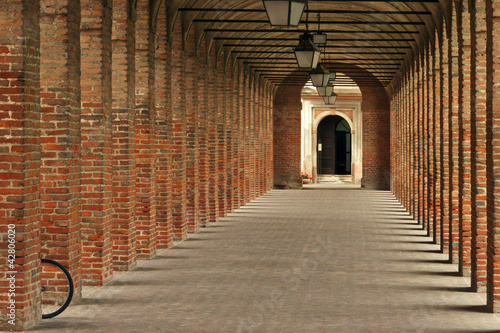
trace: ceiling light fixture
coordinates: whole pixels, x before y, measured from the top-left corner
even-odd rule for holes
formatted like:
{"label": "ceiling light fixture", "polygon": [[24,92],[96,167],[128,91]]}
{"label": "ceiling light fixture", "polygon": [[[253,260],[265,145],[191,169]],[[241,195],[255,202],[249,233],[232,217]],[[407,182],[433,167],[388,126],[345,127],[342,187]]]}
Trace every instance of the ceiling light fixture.
{"label": "ceiling light fixture", "polygon": [[311,37],[309,33],[308,26],[308,12],[307,10],[306,27],[306,32],[299,36],[299,45],[295,48],[294,53],[297,61],[300,68],[316,68],[318,63],[321,52],[317,46],[312,42]]}
{"label": "ceiling light fixture", "polygon": [[333,85],[326,85],[328,86],[316,87],[319,96],[324,97],[330,97],[333,93]]}
{"label": "ceiling light fixture", "polygon": [[323,97],[323,100],[326,105],[334,105],[337,99],[337,93],[336,95],[333,91],[332,94],[333,95]]}
{"label": "ceiling light fixture", "polygon": [[315,87],[320,87],[325,86],[328,84],[330,77],[330,73],[320,62],[317,67],[310,72],[311,81]]}
{"label": "ceiling light fixture", "polygon": [[300,24],[300,20],[307,2],[306,0],[263,0],[263,2],[267,15],[272,26],[285,27],[296,27]]}

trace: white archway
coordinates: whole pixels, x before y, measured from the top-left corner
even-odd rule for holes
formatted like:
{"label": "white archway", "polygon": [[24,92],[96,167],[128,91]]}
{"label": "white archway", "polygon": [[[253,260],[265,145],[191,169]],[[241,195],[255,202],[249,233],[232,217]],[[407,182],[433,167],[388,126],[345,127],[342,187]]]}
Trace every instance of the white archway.
{"label": "white archway", "polygon": [[[360,184],[362,176],[362,123],[361,100],[337,100],[334,106],[325,105],[322,99],[312,97],[308,99],[305,95],[302,100],[302,161],[302,171],[312,175],[314,184],[317,182],[317,130],[320,123],[325,117],[334,115],[339,116],[347,121],[351,129],[352,148],[351,163],[351,179],[353,184]],[[352,118],[348,115],[352,115]]]}

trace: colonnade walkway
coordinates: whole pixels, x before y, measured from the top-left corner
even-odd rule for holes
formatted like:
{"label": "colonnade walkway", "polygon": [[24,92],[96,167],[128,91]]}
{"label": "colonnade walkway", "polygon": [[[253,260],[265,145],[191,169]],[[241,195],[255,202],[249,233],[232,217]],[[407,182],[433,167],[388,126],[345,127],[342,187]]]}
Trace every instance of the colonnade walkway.
{"label": "colonnade walkway", "polygon": [[60,316],[44,321],[33,330],[37,332],[320,332],[500,332],[500,316],[484,312],[485,296],[468,291],[468,280],[457,275],[457,266],[446,262],[446,257],[389,192],[378,191],[309,189],[305,190],[274,190],[167,250],[162,250],[154,259],[140,262],[134,271],[116,273],[112,282],[104,287],[85,287],[82,300],[74,303]]}

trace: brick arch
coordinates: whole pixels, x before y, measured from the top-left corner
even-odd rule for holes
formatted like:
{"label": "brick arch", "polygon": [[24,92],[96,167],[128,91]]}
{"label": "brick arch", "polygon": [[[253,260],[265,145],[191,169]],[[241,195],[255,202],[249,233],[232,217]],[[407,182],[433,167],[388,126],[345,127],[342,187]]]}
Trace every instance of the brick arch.
{"label": "brick arch", "polygon": [[[362,161],[362,172],[363,176],[361,183],[364,188],[389,190],[390,186],[390,106],[388,94],[383,85],[363,85],[360,81],[358,85],[362,94],[361,110],[362,114],[362,140],[363,144]],[[300,113],[302,105],[300,100],[302,85],[291,86],[283,85],[278,87],[274,101],[274,186],[280,188],[301,188],[300,173],[301,169],[300,162],[300,128],[301,124]],[[333,71],[338,68],[332,66]],[[352,78],[356,82],[357,78]]]}

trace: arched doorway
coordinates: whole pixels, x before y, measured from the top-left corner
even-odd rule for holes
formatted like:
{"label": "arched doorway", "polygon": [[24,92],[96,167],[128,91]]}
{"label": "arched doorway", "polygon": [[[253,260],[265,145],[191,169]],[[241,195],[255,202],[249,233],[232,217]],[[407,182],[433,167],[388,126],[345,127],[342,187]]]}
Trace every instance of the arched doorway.
{"label": "arched doorway", "polygon": [[318,126],[317,135],[318,140],[317,143],[318,168],[317,173],[322,174],[351,175],[351,128],[346,120],[339,116],[328,116],[323,119]]}

